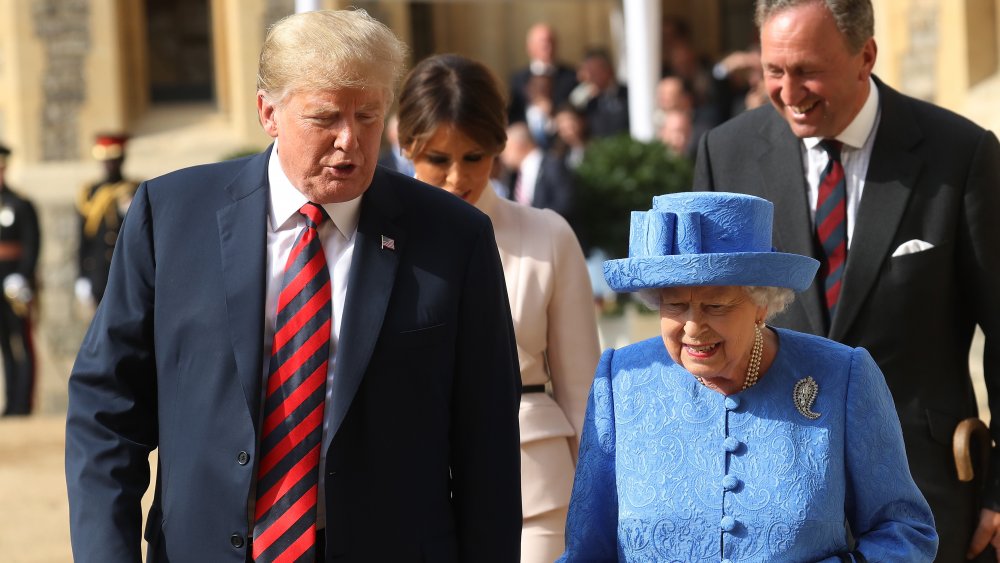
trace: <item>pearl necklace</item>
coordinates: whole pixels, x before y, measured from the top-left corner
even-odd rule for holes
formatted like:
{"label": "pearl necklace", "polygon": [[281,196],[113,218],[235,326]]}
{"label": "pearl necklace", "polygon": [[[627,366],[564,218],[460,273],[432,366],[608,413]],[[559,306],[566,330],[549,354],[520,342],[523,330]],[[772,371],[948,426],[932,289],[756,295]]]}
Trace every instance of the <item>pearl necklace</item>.
{"label": "pearl necklace", "polygon": [[[763,338],[761,328],[761,323],[755,323],[754,327],[755,331],[754,342],[751,352],[751,355],[746,375],[741,388],[741,392],[756,384],[759,378],[760,363],[763,355]],[[707,386],[703,378],[699,376],[694,376],[703,386]]]}
{"label": "pearl necklace", "polygon": [[755,323],[754,327],[755,331],[754,344],[751,352],[751,356],[746,375],[741,390],[745,390],[756,384],[759,378],[759,372],[763,349],[763,341],[762,332],[760,328],[760,324]]}

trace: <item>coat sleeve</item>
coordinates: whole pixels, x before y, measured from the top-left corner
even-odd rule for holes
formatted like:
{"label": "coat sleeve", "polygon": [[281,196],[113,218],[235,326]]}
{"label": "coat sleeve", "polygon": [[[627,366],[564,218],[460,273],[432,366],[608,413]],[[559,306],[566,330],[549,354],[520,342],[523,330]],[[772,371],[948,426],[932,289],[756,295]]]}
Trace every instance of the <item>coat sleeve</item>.
{"label": "coat sleeve", "polygon": [[148,457],[157,444],[157,413],[156,374],[153,349],[152,313],[154,293],[154,266],[150,205],[143,185],[124,225],[111,268],[108,290],[83,341],[69,380],[65,465],[70,511],[71,538],[74,560],[79,563],[140,561],[141,497],[148,487],[150,475]]}
{"label": "coat sleeve", "polygon": [[856,550],[870,561],[906,561],[915,563],[933,560],[937,550],[938,538],[929,506],[916,486],[909,471],[900,425],[892,398],[881,372],[868,352],[862,348],[856,348],[851,355],[846,402],[845,431],[844,443],[847,483],[845,508],[852,532],[857,542]]}
{"label": "coat sleeve", "polygon": [[[986,336],[982,361],[990,412],[1000,412],[1000,294],[997,290],[1000,285],[1000,226],[996,219],[1000,211],[1000,144],[994,133],[983,131],[967,176],[963,205],[963,213],[957,247],[960,251],[958,275],[965,285],[964,293],[969,296],[969,310]],[[1000,448],[995,445],[992,451],[989,475],[985,485],[983,506],[1000,512]],[[989,425],[995,444],[1000,444],[1000,417],[994,417]]]}
{"label": "coat sleeve", "polygon": [[551,238],[554,247],[553,282],[553,293],[548,305],[548,328],[546,352],[554,399],[562,410],[573,427],[576,436],[570,441],[573,456],[576,460],[579,441],[582,431],[588,393],[600,353],[592,291],[586,264],[580,245],[568,224],[560,217],[552,217],[553,232]]}
{"label": "coat sleeve", "polygon": [[558,561],[567,563],[582,562],[610,562],[618,560],[618,542],[617,538],[618,504],[616,483],[615,448],[616,435],[611,370],[614,350],[607,350],[600,358],[587,406],[582,439],[567,523],[566,534],[566,551]]}
{"label": "coat sleeve", "polygon": [[461,560],[511,563],[519,560],[521,531],[520,462],[518,412],[520,397],[520,378],[515,339],[502,268],[491,225],[486,220],[468,264],[461,292],[451,428],[453,497]]}
{"label": "coat sleeve", "polygon": [[18,263],[17,270],[33,287],[36,283],[36,270],[41,248],[41,236],[38,216],[34,205],[28,200],[24,198],[19,236],[23,249],[22,257]]}
{"label": "coat sleeve", "polygon": [[694,176],[692,186],[693,191],[714,191],[715,188],[711,165],[711,156],[709,150],[709,137],[712,131],[706,131],[701,137],[698,143],[698,147],[694,171]]}

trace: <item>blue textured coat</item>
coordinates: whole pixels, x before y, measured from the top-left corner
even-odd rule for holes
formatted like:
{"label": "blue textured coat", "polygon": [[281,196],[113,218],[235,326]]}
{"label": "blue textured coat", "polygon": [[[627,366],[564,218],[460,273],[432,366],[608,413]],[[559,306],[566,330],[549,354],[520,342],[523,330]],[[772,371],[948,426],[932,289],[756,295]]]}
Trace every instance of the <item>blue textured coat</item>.
{"label": "blue textured coat", "polygon": [[[660,337],[603,353],[591,392],[567,528],[567,551],[560,561],[734,561],[837,561],[851,552],[850,533],[857,540],[853,549],[870,561],[916,562],[933,560],[938,541],[931,512],[909,474],[898,418],[881,372],[865,349],[848,347],[814,336],[778,329],[780,347],[772,365],[753,388],[728,397],[706,388],[669,357]],[[811,376],[819,386],[811,411],[821,415],[813,420],[800,413],[792,397],[796,382]]]}

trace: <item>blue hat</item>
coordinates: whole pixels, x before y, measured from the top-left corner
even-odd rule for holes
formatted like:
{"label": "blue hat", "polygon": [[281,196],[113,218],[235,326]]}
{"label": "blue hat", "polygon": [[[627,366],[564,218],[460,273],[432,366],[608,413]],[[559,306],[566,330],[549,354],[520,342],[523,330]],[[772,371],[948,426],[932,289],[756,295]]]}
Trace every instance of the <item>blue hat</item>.
{"label": "blue hat", "polygon": [[772,202],[753,196],[720,192],[685,192],[654,197],[652,210],[643,212],[631,212],[629,258],[605,261],[604,267],[605,278],[612,289],[621,293],[653,288],[685,286],[773,286],[802,291],[810,285],[819,266],[819,261],[800,255],[776,252],[771,248],[773,208]]}

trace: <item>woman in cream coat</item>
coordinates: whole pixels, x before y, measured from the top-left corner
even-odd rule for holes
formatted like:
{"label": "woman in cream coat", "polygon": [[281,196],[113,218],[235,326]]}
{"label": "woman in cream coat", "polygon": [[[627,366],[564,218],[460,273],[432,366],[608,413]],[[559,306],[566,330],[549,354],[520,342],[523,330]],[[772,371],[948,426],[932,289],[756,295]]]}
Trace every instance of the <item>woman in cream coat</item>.
{"label": "woman in cream coat", "polygon": [[523,528],[521,562],[551,562],[563,552],[566,515],[589,386],[600,354],[591,288],[581,247],[566,220],[551,210],[536,209],[499,198],[489,186],[490,169],[506,142],[505,104],[495,79],[484,65],[456,55],[439,55],[421,61],[405,79],[399,103],[399,142],[414,163],[417,178],[451,192],[479,208],[492,219],[507,285],[519,355],[522,384],[520,411]]}

